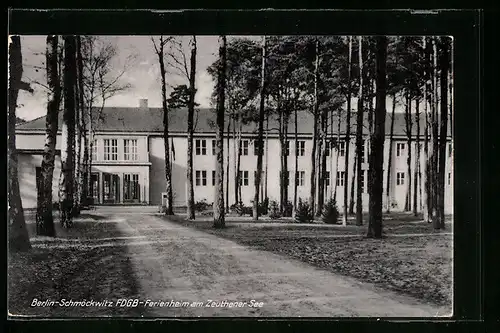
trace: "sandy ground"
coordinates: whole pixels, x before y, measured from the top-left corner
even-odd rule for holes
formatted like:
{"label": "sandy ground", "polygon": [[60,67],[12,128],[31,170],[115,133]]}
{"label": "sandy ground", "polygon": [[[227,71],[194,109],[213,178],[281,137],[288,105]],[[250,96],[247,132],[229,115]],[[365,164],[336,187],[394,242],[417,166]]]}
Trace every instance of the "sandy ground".
{"label": "sandy ground", "polygon": [[[127,243],[126,248],[139,288],[140,299],[144,317],[203,317],[218,316],[227,317],[240,316],[263,317],[325,317],[348,316],[379,317],[450,316],[449,310],[426,304],[412,298],[383,290],[368,284],[320,270],[304,263],[267,252],[255,250],[222,238],[166,221],[162,218],[145,212],[132,213],[118,210],[111,210],[106,213],[110,219],[116,222]],[[184,306],[171,307],[159,304],[151,307],[144,304],[148,302],[186,302]],[[212,307],[206,307],[210,300],[216,302]],[[229,306],[231,302],[242,302],[237,305]]]}

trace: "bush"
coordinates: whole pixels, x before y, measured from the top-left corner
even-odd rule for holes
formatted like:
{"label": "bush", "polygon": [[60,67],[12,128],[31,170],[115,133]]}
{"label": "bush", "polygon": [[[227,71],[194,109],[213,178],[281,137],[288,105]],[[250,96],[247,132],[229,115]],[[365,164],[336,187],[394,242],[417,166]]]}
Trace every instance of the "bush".
{"label": "bush", "polygon": [[[258,208],[259,216],[266,215],[268,214],[269,208],[269,200],[270,199],[266,198],[265,199],[259,202]],[[252,214],[253,214],[253,200],[250,202],[252,203],[251,208],[252,212],[249,213]]]}
{"label": "bush", "polygon": [[332,197],[326,204],[323,209],[322,216],[322,221],[327,224],[336,224],[339,216],[339,212],[337,206],[336,207],[336,202]]}
{"label": "bush", "polygon": [[157,212],[164,214],[166,213],[167,209],[168,208],[164,205],[160,205],[162,206],[159,206],[159,211]]}
{"label": "bush", "polygon": [[308,203],[307,202],[303,202],[301,198],[299,200],[295,217],[295,222],[298,223],[309,223],[313,221],[314,217],[311,209]]}
{"label": "bush", "polygon": [[202,212],[208,209],[212,206],[211,204],[207,203],[205,199],[195,202],[194,207],[195,212]]}
{"label": "bush", "polygon": [[247,215],[252,215],[252,207],[245,206],[242,202],[241,200],[239,203],[231,205],[230,210],[240,216]]}
{"label": "bush", "polygon": [[281,215],[277,201],[273,200],[269,202],[269,209],[268,214],[271,219],[277,219],[281,217]]}
{"label": "bush", "polygon": [[293,215],[293,203],[289,201],[288,201],[284,204],[283,211],[283,216],[286,217],[292,217]]}

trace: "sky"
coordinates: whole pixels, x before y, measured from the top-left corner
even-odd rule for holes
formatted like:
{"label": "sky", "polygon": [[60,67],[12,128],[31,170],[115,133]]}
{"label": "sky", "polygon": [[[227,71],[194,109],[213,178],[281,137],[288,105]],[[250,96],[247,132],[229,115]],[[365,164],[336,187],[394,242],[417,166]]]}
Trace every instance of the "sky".
{"label": "sky", "polygon": [[[161,96],[160,73],[158,61],[150,36],[102,36],[117,47],[117,55],[113,63],[113,67],[118,74],[126,65],[127,69],[122,77],[121,83],[131,85],[130,89],[114,96],[106,101],[106,106],[138,106],[140,99],[147,99],[150,107],[161,107]],[[31,120],[46,115],[47,95],[46,90],[42,85],[46,84],[44,64],[45,58],[45,42],[46,36],[21,36],[21,41],[23,56],[23,80],[30,83],[34,90],[33,94],[21,91],[18,98],[17,116],[27,120]],[[198,50],[197,59],[197,72],[196,76],[197,86],[196,102],[202,107],[210,107],[210,99],[214,86],[211,76],[207,73],[207,68],[217,59],[218,49],[218,43],[217,36],[198,36],[197,41]],[[167,74],[167,79],[172,85],[183,84],[188,84],[188,80],[175,73]],[[186,43],[190,37],[181,37]],[[169,87],[167,93],[173,89]]]}

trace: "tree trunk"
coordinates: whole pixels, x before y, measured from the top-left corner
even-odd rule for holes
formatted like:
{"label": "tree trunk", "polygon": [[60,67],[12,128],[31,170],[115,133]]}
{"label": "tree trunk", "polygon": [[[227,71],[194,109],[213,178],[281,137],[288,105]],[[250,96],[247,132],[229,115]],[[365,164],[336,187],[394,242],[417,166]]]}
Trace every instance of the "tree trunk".
{"label": "tree trunk", "polygon": [[188,219],[195,220],[195,210],[193,176],[193,142],[194,126],[193,122],[194,118],[195,98],[196,90],[196,61],[197,47],[196,36],[193,35],[191,45],[190,67],[189,86],[188,122],[188,138],[187,161],[187,172],[188,192],[187,213]]}
{"label": "tree trunk", "polygon": [[294,111],[295,118],[294,121],[294,146],[295,148],[294,153],[295,151],[294,158],[294,188],[293,209],[293,217],[295,218],[296,212],[297,214],[298,194],[298,132],[298,112],[297,107]]}
{"label": "tree trunk", "polygon": [[422,164],[423,168],[424,184],[422,193],[423,213],[423,218],[425,222],[430,222],[429,207],[429,190],[430,186],[429,169],[429,116],[428,99],[427,88],[429,76],[428,56],[427,43],[426,36],[422,37],[422,41],[424,53],[424,83],[423,87],[424,115],[424,142],[423,159]]}
{"label": "tree trunk", "polygon": [[[285,212],[287,207],[289,203],[289,185],[290,181],[288,173],[288,158],[289,154],[284,154],[283,164],[284,184],[285,184],[283,188],[283,200],[282,204]],[[283,135],[285,147],[288,141],[288,133],[289,115],[289,111],[287,110],[283,110],[285,111],[283,117]]]}
{"label": "tree trunk", "polygon": [[407,172],[406,193],[404,211],[411,211],[411,176],[412,176],[411,169],[412,145],[412,128],[411,105],[411,99],[409,91],[407,91],[405,101],[406,99],[405,108],[405,123],[407,139]]}
{"label": "tree trunk", "polygon": [[447,156],[446,152],[447,138],[448,105],[448,69],[449,65],[448,52],[448,44],[447,37],[441,37],[441,45],[440,68],[441,71],[440,76],[440,87],[441,91],[440,102],[440,132],[439,151],[438,194],[438,213],[440,229],[445,229],[445,190],[446,168],[446,162]]}
{"label": "tree trunk", "polygon": [[327,128],[327,112],[326,108],[322,113],[321,122],[321,137],[319,151],[320,172],[318,176],[319,176],[319,191],[318,196],[317,213],[318,217],[322,213],[325,200],[325,192],[326,188],[325,181],[327,161],[326,156],[326,150]]}
{"label": "tree trunk", "polygon": [[164,50],[165,42],[163,38],[164,37],[160,37],[160,47],[157,54],[159,60],[161,80],[162,101],[163,117],[163,123],[164,127],[163,134],[164,144],[165,166],[166,194],[167,192],[167,206],[165,211],[165,215],[174,215],[173,208],[173,191],[172,187],[170,154],[169,131],[169,118],[168,116],[169,112],[167,103],[166,84],[166,73],[164,61]]}
{"label": "tree trunk", "polygon": [[238,139],[238,144],[237,165],[237,185],[238,199],[237,203],[242,202],[242,177],[240,176],[242,147],[242,120],[240,116],[238,123],[238,133],[237,131]]}
{"label": "tree trunk", "polygon": [[[336,203],[337,197],[337,192],[338,188],[337,183],[337,175],[339,167],[339,163],[340,145],[340,137],[341,125],[340,127],[341,121],[341,109],[339,109],[338,112],[337,136],[337,148],[336,159],[335,166],[336,164],[335,170],[336,174],[335,175],[335,183],[333,184],[334,188],[333,198]],[[347,148],[344,148],[344,156],[345,154],[345,149]],[[332,129],[333,127],[333,120],[332,122]],[[333,136],[332,134],[332,138],[333,140]],[[332,176],[331,179],[333,179]]]}
{"label": "tree trunk", "polygon": [[238,196],[239,181],[238,180],[239,175],[238,172],[238,163],[237,163],[239,151],[239,142],[238,142],[236,133],[238,120],[237,122],[237,115],[235,110],[233,108],[232,112],[233,118],[232,116],[233,126],[233,149],[234,155],[233,153],[234,159],[234,182],[235,180],[234,187],[234,204],[238,204],[239,201]]}
{"label": "tree trunk", "polygon": [[79,200],[80,206],[86,206],[87,204],[88,191],[87,186],[87,180],[90,175],[88,172],[88,143],[87,136],[85,132],[87,130],[86,125],[84,94],[84,79],[83,62],[81,36],[77,36],[77,62],[78,76],[79,96],[80,122],[80,140],[84,142],[80,144],[84,154],[79,155],[83,159],[80,164],[79,171],[81,176],[79,178],[79,191],[80,195]]}
{"label": "tree trunk", "polygon": [[81,208],[80,206],[81,204],[81,183],[80,179],[81,173],[81,136],[82,138],[81,129],[81,123],[82,111],[80,105],[80,94],[79,79],[81,75],[80,73],[80,69],[78,65],[78,52],[79,42],[78,40],[79,36],[75,36],[75,48],[76,46],[75,55],[75,80],[74,84],[75,94],[75,130],[74,145],[75,149],[74,156],[74,173],[73,177],[74,185],[74,201],[73,216],[75,217],[79,216]]}
{"label": "tree trunk", "polygon": [[8,147],[9,151],[8,170],[8,182],[9,190],[8,194],[9,214],[9,228],[8,232],[9,240],[9,249],[12,251],[26,251],[32,248],[26,226],[19,185],[18,176],[18,159],[16,147],[16,112],[19,89],[25,84],[21,81],[23,72],[22,59],[21,42],[19,36],[10,36],[11,41],[9,47],[9,61],[8,114]]}
{"label": "tree trunk", "polygon": [[349,206],[349,214],[352,215],[354,214],[354,209],[355,199],[354,201],[355,195],[355,191],[356,187],[355,185],[357,173],[357,160],[358,158],[355,153],[354,158],[353,169],[353,173],[351,183],[350,199]]}
{"label": "tree trunk", "polygon": [[387,37],[381,36],[377,38],[377,52],[376,56],[377,72],[377,80],[375,120],[375,130],[370,141],[371,143],[370,168],[372,171],[369,199],[369,218],[368,237],[378,238],[382,238],[382,207],[383,185],[383,163],[385,132],[386,108],[386,70],[387,48]]}
{"label": "tree trunk", "polygon": [[266,139],[265,148],[265,176],[264,195],[265,199],[268,199],[268,154],[269,150],[268,147],[269,143],[268,139],[269,125],[269,113],[266,113],[266,130],[265,141]]}
{"label": "tree trunk", "polygon": [[227,175],[225,179],[226,183],[225,199],[225,203],[226,211],[229,211],[229,188],[230,160],[230,137],[231,125],[231,121],[229,118],[227,126],[226,143],[227,147],[226,162],[227,163],[226,168],[226,175]]}
{"label": "tree trunk", "polygon": [[47,82],[49,88],[46,121],[46,137],[44,151],[41,165],[42,183],[42,201],[37,204],[37,213],[39,216],[37,219],[37,235],[51,236],[54,237],[55,233],[53,215],[53,201],[52,192],[53,176],[55,165],[55,150],[57,138],[59,108],[61,96],[61,90],[58,69],[58,35],[48,35],[46,41],[46,60]]}
{"label": "tree trunk", "polygon": [[217,111],[216,122],[217,126],[216,137],[216,153],[217,157],[216,166],[216,186],[215,190],[216,198],[214,205],[214,228],[225,228],[224,196],[223,182],[224,178],[223,157],[223,138],[225,107],[226,68],[226,35],[219,36],[219,50],[220,64],[218,69],[217,88]]}
{"label": "tree trunk", "polygon": [[76,63],[75,59],[76,45],[74,36],[64,36],[64,67],[63,71],[64,97],[64,105],[62,129],[61,160],[61,173],[59,185],[60,215],[61,223],[64,228],[68,228],[72,227],[72,220],[74,201],[74,180],[73,182],[74,156],[75,118],[75,92],[74,85],[76,81]]}
{"label": "tree trunk", "polygon": [[392,99],[392,110],[391,115],[390,138],[389,146],[388,165],[387,178],[386,187],[387,209],[387,213],[390,213],[391,206],[392,202],[391,197],[391,176],[392,168],[393,154],[394,138],[393,140],[394,132],[395,114],[396,100],[396,96],[393,92]]}
{"label": "tree trunk", "polygon": [[362,45],[362,37],[360,36],[358,37],[359,43],[359,67],[360,73],[359,80],[360,80],[358,101],[356,140],[357,169],[356,171],[358,175],[356,185],[356,225],[361,226],[363,223],[363,219],[362,212],[363,214],[362,197],[363,190],[362,185],[362,168],[363,156],[364,152],[362,151],[363,139],[363,123],[364,119],[363,112],[363,74],[364,76],[363,68]]}
{"label": "tree trunk", "polygon": [[316,176],[316,147],[318,132],[318,116],[319,108],[318,91],[319,69],[319,41],[316,37],[315,46],[315,54],[314,77],[314,111],[313,109],[314,117],[314,123],[313,136],[311,156],[311,164],[310,187],[310,194],[309,203],[313,216],[315,212],[315,206],[316,184],[315,178]]}
{"label": "tree trunk", "polygon": [[417,96],[416,101],[416,112],[415,116],[416,128],[416,154],[414,166],[414,178],[413,201],[413,210],[414,216],[418,216],[419,207],[418,206],[418,191],[420,180],[420,155],[421,151],[420,136],[420,119],[419,96]]}
{"label": "tree trunk", "polygon": [[257,142],[258,146],[257,150],[258,154],[257,159],[257,172],[255,184],[255,189],[253,207],[253,218],[258,221],[259,213],[258,209],[259,205],[259,201],[260,187],[262,178],[263,146],[263,134],[264,128],[265,106],[265,76],[266,54],[266,38],[267,37],[263,36],[262,43],[262,57],[261,74],[260,97],[259,113],[258,130],[258,135]]}
{"label": "tree trunk", "polygon": [[438,136],[439,132],[438,121],[438,112],[437,83],[437,47],[435,38],[432,39],[433,53],[433,84],[431,124],[431,139],[432,143],[431,158],[431,180],[432,178],[431,187],[431,217],[434,229],[440,229],[440,223],[438,213],[438,168],[439,140]]}
{"label": "tree trunk", "polygon": [[349,180],[348,176],[349,166],[350,137],[350,131],[351,123],[350,125],[351,111],[351,79],[352,47],[352,36],[349,36],[348,47],[348,72],[347,103],[346,126],[345,149],[345,156],[344,179],[344,189],[343,222],[343,226],[347,226],[348,204],[348,188]]}

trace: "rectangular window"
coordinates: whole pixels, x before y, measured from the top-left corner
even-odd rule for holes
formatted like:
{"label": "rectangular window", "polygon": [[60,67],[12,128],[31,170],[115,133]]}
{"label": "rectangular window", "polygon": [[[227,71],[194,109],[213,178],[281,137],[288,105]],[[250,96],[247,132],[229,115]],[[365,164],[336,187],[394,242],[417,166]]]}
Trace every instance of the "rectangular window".
{"label": "rectangular window", "polygon": [[396,143],[396,156],[398,156],[398,157],[403,155],[403,152],[405,148],[405,143]]}
{"label": "rectangular window", "polygon": [[448,145],[448,157],[451,157],[452,155],[452,145],[450,142]]}
{"label": "rectangular window", "polygon": [[[257,156],[258,156],[259,151],[258,147],[259,148],[258,140],[255,140],[254,143],[254,155]],[[262,143],[262,147],[261,154],[263,154],[265,145],[264,140]]]}
{"label": "rectangular window", "polygon": [[344,141],[340,141],[339,144],[338,148],[339,154],[339,156],[345,156],[345,143]]}
{"label": "rectangular window", "polygon": [[104,139],[104,160],[111,160],[116,161],[118,158],[118,150],[117,139]]}
{"label": "rectangular window", "polygon": [[198,155],[206,155],[207,153],[207,149],[206,140],[202,139],[198,139],[196,140],[195,141],[195,154]]}
{"label": "rectangular window", "polygon": [[239,154],[245,156],[249,155],[248,154],[248,149],[249,141],[247,140],[242,140],[240,141],[239,150]]}
{"label": "rectangular window", "polygon": [[405,177],[405,173],[403,172],[397,172],[397,180],[396,184],[399,185],[397,186],[404,185]]}
{"label": "rectangular window", "polygon": [[216,180],[216,172],[214,169],[212,172],[212,186],[215,186]]}
{"label": "rectangular window", "polygon": [[296,178],[295,180],[297,184],[297,186],[304,186],[305,180],[305,171],[297,171],[296,174]]}
{"label": "rectangular window", "polygon": [[123,181],[124,190],[123,188],[124,194],[124,200],[129,200],[138,201],[139,199],[140,190],[139,183],[139,175],[137,174],[124,174],[124,183]]}
{"label": "rectangular window", "polygon": [[94,139],[92,145],[92,160],[96,161],[97,159],[98,161],[98,140],[96,139]]}
{"label": "rectangular window", "polygon": [[305,141],[298,141],[298,146],[297,148],[298,152],[298,156],[304,156],[305,154]]}
{"label": "rectangular window", "polygon": [[344,184],[345,172],[343,171],[338,171],[337,174],[337,181],[336,179],[337,186],[344,186]]}
{"label": "rectangular window", "polygon": [[215,156],[216,154],[216,140],[211,140],[212,144],[212,155]]}
{"label": "rectangular window", "polygon": [[286,141],[285,146],[285,156],[289,156],[290,154],[290,141]]}
{"label": "rectangular window", "polygon": [[326,141],[325,148],[325,156],[330,156],[330,142],[328,141]]}
{"label": "rectangular window", "polygon": [[365,175],[366,171],[363,170],[361,173],[361,192],[364,193],[365,191]]}
{"label": "rectangular window", "polygon": [[326,171],[324,177],[324,185],[326,186],[330,186],[330,172],[328,171]]}
{"label": "rectangular window", "polygon": [[448,173],[448,185],[451,185],[451,173],[452,172]]}
{"label": "rectangular window", "polygon": [[196,186],[207,186],[207,174],[206,170],[196,170],[195,175],[195,182]]}
{"label": "rectangular window", "polygon": [[124,142],[124,160],[130,160],[134,161],[138,160],[138,151],[137,146],[138,142],[137,139],[125,139]]}
{"label": "rectangular window", "polygon": [[248,173],[249,175],[248,171],[239,171],[239,176],[240,186],[248,186],[249,184]]}

